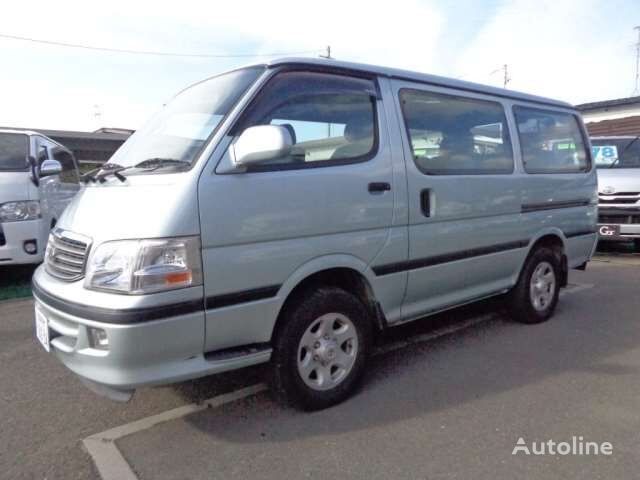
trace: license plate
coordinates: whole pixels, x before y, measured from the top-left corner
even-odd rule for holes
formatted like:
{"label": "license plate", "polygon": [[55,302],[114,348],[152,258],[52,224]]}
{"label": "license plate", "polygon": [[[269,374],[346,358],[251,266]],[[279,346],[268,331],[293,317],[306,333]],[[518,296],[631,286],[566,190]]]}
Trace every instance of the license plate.
{"label": "license plate", "polygon": [[620,236],[620,225],[612,224],[598,224],[598,230],[599,236],[604,239],[609,238],[614,238]]}
{"label": "license plate", "polygon": [[38,339],[46,351],[49,352],[50,350],[49,331],[48,322],[47,318],[37,306],[35,309],[36,335]]}

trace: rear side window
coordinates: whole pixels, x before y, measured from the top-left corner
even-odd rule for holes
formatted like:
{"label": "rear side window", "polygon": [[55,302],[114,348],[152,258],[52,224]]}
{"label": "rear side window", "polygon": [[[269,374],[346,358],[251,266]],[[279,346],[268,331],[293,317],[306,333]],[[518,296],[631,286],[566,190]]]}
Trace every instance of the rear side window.
{"label": "rear side window", "polygon": [[513,172],[513,153],[505,113],[501,104],[494,102],[433,93],[418,90],[402,89],[399,94],[406,128],[416,166],[424,173],[430,175],[455,175],[508,174]]}
{"label": "rear side window", "polygon": [[372,157],[377,149],[376,109],[375,84],[372,80],[315,72],[287,72],[279,74],[264,88],[256,102],[251,106],[242,124],[242,130],[255,125],[282,125],[291,132],[295,143],[289,155],[250,168],[254,170],[274,170],[316,167],[364,161]]}
{"label": "rear side window", "polygon": [[521,107],[513,107],[516,120],[525,170],[529,173],[571,173],[587,171],[590,169],[590,164],[577,118],[572,114]]}

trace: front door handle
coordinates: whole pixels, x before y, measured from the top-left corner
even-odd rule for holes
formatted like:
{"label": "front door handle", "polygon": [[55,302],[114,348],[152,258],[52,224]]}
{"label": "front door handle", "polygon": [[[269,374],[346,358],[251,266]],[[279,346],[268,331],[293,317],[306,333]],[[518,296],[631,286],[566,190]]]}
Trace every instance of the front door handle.
{"label": "front door handle", "polygon": [[375,193],[389,191],[391,190],[391,186],[389,183],[385,182],[373,182],[368,184],[368,191],[371,193]]}

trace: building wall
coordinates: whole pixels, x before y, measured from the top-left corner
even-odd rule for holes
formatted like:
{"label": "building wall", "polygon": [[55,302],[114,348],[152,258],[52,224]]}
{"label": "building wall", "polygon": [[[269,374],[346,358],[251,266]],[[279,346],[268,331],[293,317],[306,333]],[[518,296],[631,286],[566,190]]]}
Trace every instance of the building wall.
{"label": "building wall", "polygon": [[630,97],[619,99],[609,100],[580,105],[576,106],[581,113],[590,136],[640,135],[640,97]]}
{"label": "building wall", "polygon": [[640,116],[640,103],[635,103],[637,104],[626,105],[590,110],[586,110],[582,111],[583,118],[586,123],[597,122],[608,120],[622,119],[627,117]]}

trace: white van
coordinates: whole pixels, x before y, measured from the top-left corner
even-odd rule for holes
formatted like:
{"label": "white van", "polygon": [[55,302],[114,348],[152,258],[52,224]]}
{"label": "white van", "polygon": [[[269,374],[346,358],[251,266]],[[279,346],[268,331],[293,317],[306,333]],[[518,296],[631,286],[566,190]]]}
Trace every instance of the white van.
{"label": "white van", "polygon": [[333,405],[352,393],[362,377],[374,336],[384,329],[472,301],[505,294],[515,320],[530,324],[550,319],[571,268],[584,268],[596,244],[597,197],[596,176],[583,123],[574,108],[566,103],[490,87],[406,71],[318,59],[286,59],[236,70],[204,81],[181,92],[144,127],[135,132],[72,202],[50,236],[46,261],[33,275],[37,333],[42,345],[95,390],[126,400],[137,387],[165,384],[270,361],[274,394],[309,410]]}
{"label": "white van", "polygon": [[77,165],[72,152],[62,145],[37,132],[2,129],[0,133],[0,265],[40,263],[43,259],[46,244],[50,229],[56,224],[64,209],[79,189],[79,175]]}

